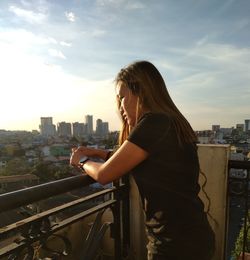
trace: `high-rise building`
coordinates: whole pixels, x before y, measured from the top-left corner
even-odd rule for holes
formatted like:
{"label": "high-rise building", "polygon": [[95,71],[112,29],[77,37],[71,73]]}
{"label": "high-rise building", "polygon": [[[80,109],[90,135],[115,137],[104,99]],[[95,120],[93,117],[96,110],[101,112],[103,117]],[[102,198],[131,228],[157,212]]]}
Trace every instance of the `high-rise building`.
{"label": "high-rise building", "polygon": [[96,135],[101,136],[103,135],[103,123],[101,119],[97,119],[96,122]]}
{"label": "high-rise building", "polygon": [[76,123],[72,123],[72,133],[74,137],[83,137],[86,133],[86,127],[84,123],[74,122]]}
{"label": "high-rise building", "polygon": [[244,124],[236,124],[236,129],[239,131],[243,132],[244,130]]}
{"label": "high-rise building", "polygon": [[87,133],[88,135],[92,135],[93,133],[93,116],[91,115],[86,115],[85,118],[86,127]]}
{"label": "high-rise building", "polygon": [[41,124],[39,126],[40,131],[41,135],[46,136],[44,137],[55,136],[56,134],[56,128],[54,124],[53,123],[53,118],[51,117],[41,117],[40,120],[41,120]]}
{"label": "high-rise building", "polygon": [[102,134],[103,132],[103,136],[107,136],[109,133],[109,126],[108,122],[103,122],[102,125],[102,129],[103,127],[102,132],[103,130]]}
{"label": "high-rise building", "polygon": [[212,131],[218,132],[220,129],[220,125],[212,125]]}
{"label": "high-rise building", "polygon": [[250,131],[250,119],[245,119],[245,129],[246,133],[248,131]]}
{"label": "high-rise building", "polygon": [[108,122],[102,122],[102,120],[101,119],[97,119],[96,124],[96,135],[101,136],[99,137],[104,137],[108,135],[109,133],[109,127]]}
{"label": "high-rise building", "polygon": [[57,125],[57,130],[58,136],[63,137],[70,137],[72,136],[71,127],[71,123],[63,122],[59,122]]}

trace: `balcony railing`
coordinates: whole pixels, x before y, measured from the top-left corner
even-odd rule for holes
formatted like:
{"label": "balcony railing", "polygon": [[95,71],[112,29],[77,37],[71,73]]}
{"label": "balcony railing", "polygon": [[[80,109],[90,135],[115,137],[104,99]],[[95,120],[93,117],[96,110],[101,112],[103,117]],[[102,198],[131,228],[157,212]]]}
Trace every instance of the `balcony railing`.
{"label": "balcony railing", "polygon": [[[227,238],[233,237],[233,230],[236,229],[236,234],[238,237],[237,228],[243,228],[242,242],[237,246],[241,247],[240,251],[242,252],[240,259],[246,259],[246,252],[250,252],[250,242],[248,239],[250,234],[248,234],[250,227],[249,222],[250,224],[250,214],[249,210],[250,204],[250,161],[242,161],[230,160],[228,166],[229,171],[232,169],[238,169],[245,170],[246,174],[240,177],[238,176],[229,176],[228,180],[229,190],[228,188],[229,201],[230,213],[232,219],[229,218],[229,233],[231,234],[227,234]],[[243,223],[233,223],[233,216],[237,221],[240,218]],[[230,254],[232,249],[232,245],[228,245],[229,252],[228,253],[228,257]],[[242,224],[242,226],[238,224]],[[230,224],[231,220],[231,226]]]}
{"label": "balcony railing", "polygon": [[[72,250],[72,245],[70,240],[57,232],[77,222],[92,214],[99,212],[96,217],[88,235],[82,248],[80,259],[94,259],[101,245],[101,241],[107,229],[110,228],[112,237],[114,241],[114,251],[113,253],[114,259],[122,259],[122,256],[126,255],[126,250],[129,244],[129,234],[128,199],[127,194],[128,184],[117,182],[110,187],[86,196],[34,215],[32,215],[24,219],[0,228],[0,259],[34,259],[38,248],[43,249],[49,252],[53,259],[61,259],[62,256],[70,255]],[[88,186],[94,182],[91,178],[85,175],[81,175],[60,180],[0,195],[0,213],[15,209],[27,205],[67,192],[69,192],[77,188],[82,188]],[[110,208],[113,216],[113,223],[101,223],[101,216],[106,208]],[[60,252],[55,248],[48,247],[47,242],[51,237],[55,237],[60,240],[63,247]],[[77,213],[57,222],[50,220],[59,213],[72,211]],[[83,211],[78,207],[92,201],[92,206]],[[99,197],[99,203],[96,201]],[[19,258],[22,254],[23,258]]]}
{"label": "balcony railing", "polygon": [[[129,197],[128,182],[115,182],[110,187],[94,193],[71,201],[44,211],[40,213],[31,215],[24,219],[0,228],[0,259],[34,259],[38,248],[42,249],[55,259],[61,259],[62,256],[66,256],[70,259],[72,252],[72,240],[59,232],[72,225],[80,221],[91,215],[96,216],[86,237],[80,253],[79,259],[94,259],[101,246],[101,241],[108,229],[110,229],[111,239],[114,243],[112,258],[118,260],[126,257],[130,248]],[[0,214],[12,210],[28,205],[35,204],[42,200],[80,188],[86,187],[95,182],[86,175],[81,175],[68,178],[0,195]],[[228,169],[243,169],[247,170],[247,175],[239,182],[238,178],[228,177],[228,191],[229,201],[233,198],[242,198],[244,202],[242,210],[243,222],[243,230],[242,259],[245,259],[245,253],[249,248],[247,237],[249,227],[247,223],[249,220],[249,181],[250,161],[234,161],[230,160],[228,163]],[[111,209],[113,218],[109,218],[110,221],[104,223],[100,221],[102,213],[107,209]],[[48,246],[48,241],[53,237],[61,241],[62,247],[61,251],[54,247]],[[53,217],[63,212],[73,212],[70,216],[66,215],[66,217],[60,221],[53,220]],[[81,205],[88,204],[92,202],[90,207],[83,209]],[[225,232],[225,239],[228,240],[230,229]]]}

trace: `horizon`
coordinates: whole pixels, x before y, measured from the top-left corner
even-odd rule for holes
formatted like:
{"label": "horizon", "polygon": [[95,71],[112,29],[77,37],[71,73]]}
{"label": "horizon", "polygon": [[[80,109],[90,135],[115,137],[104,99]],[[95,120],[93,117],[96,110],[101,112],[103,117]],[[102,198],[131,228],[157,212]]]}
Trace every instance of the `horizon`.
{"label": "horizon", "polygon": [[[235,129],[237,124],[240,124],[245,125],[245,120],[250,120],[250,119],[245,118],[243,122],[239,123],[235,123],[234,125],[229,127],[222,125],[218,123],[215,123],[210,126],[210,128],[202,129],[192,129],[195,131],[201,131],[212,130],[212,126],[215,125],[219,125],[221,129],[226,128],[233,128]],[[23,129],[4,129],[0,128],[0,131],[30,131],[28,132],[36,131],[40,132],[39,127],[40,123],[37,128]],[[56,127],[57,129],[57,124],[63,122],[70,123],[72,124],[76,122],[81,123],[87,124],[85,122],[81,121],[73,121],[75,122],[68,121],[62,120],[64,121],[57,121],[55,122],[53,117],[52,116],[53,123]],[[96,126],[96,120],[100,119],[104,122],[108,122],[110,126],[110,123],[107,121],[105,121],[101,118],[97,118],[95,119],[94,115],[90,114],[92,117],[93,115],[93,128],[95,132]],[[120,131],[120,129],[113,129],[111,130],[109,125],[109,132]],[[52,117],[50,116],[41,116],[44,117]]]}
{"label": "horizon", "polygon": [[250,118],[250,62],[250,17],[250,2],[242,0],[200,1],[189,0],[181,1],[160,0],[156,2],[145,0],[84,0],[78,1],[14,0],[0,2],[0,62],[1,76],[0,129],[14,130],[19,129],[31,131],[34,127],[39,129],[41,115],[50,115],[55,122],[67,121],[65,122],[84,121],[84,114],[91,114],[109,123],[110,130],[114,131],[120,128],[120,122],[116,109],[114,79],[121,68],[136,60],[149,60],[158,68],[164,79],[171,97],[179,109],[187,119],[195,131],[210,129],[215,123],[228,128],[244,122],[244,120]]}

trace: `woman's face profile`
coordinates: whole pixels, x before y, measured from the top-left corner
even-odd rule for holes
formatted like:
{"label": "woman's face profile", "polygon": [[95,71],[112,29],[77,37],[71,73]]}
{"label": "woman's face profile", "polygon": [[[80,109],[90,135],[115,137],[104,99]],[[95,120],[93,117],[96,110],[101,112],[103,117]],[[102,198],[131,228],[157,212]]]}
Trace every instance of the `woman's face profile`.
{"label": "woman's face profile", "polygon": [[134,95],[131,91],[124,83],[120,81],[117,85],[117,97],[119,98],[120,102],[120,111],[121,115],[123,118],[128,124],[129,125],[133,127],[136,123],[137,106],[138,100],[138,96]]}

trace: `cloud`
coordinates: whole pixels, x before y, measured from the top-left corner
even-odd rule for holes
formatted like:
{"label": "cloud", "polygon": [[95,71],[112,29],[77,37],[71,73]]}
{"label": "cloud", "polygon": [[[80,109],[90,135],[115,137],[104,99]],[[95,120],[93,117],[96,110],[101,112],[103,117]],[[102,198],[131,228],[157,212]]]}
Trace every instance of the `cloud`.
{"label": "cloud", "polygon": [[45,22],[47,18],[47,14],[46,14],[42,12],[37,12],[21,8],[14,5],[12,5],[9,7],[9,11],[13,13],[20,18],[32,24],[41,24]]}
{"label": "cloud", "polygon": [[[170,48],[168,49],[171,54],[175,56],[175,59],[167,62],[163,60],[161,62],[163,67],[171,68],[179,77],[179,79],[184,78],[188,75],[188,77],[196,74],[203,73],[207,73],[212,72],[214,76],[218,76],[223,74],[228,73],[228,76],[232,76],[235,78],[241,79],[244,74],[244,79],[245,79],[250,77],[246,72],[250,70],[250,66],[249,62],[250,58],[250,48],[242,48],[227,44],[210,43],[203,39],[199,40],[195,43],[193,47],[189,48]],[[228,80],[224,79],[224,81],[228,84]],[[188,71],[188,74],[185,72]]]}
{"label": "cloud", "polygon": [[[118,127],[112,125],[112,121],[119,123],[118,117],[114,120],[116,116],[115,111],[116,107],[115,100],[115,94],[112,81],[114,79],[95,80],[91,80],[66,73],[61,66],[45,64],[43,58],[29,55],[27,55],[0,42],[0,68],[2,73],[0,79],[2,101],[0,103],[0,111],[7,111],[0,117],[0,128],[28,129],[25,124],[29,125],[29,130],[38,128],[39,122],[39,118],[44,115],[51,115],[56,122],[64,121],[71,122],[83,122],[83,115],[88,113],[93,115],[97,118],[101,118],[111,123],[111,129],[117,129]],[[17,112],[16,107],[18,107],[18,112],[23,115],[22,120],[17,117]],[[109,106],[103,106],[103,100],[109,104]],[[10,106],[10,97],[15,106]],[[46,100],[46,105],[43,101]]]}
{"label": "cloud", "polygon": [[71,47],[72,45],[73,44],[66,42],[62,41],[61,40],[60,45],[68,47]]}
{"label": "cloud", "polygon": [[26,30],[22,29],[12,29],[14,30],[2,31],[0,29],[0,41],[14,48],[29,52],[35,49],[37,49],[37,46],[41,51],[41,45],[45,46],[48,45],[57,45],[59,44],[57,40],[55,38],[44,35],[38,35]]}
{"label": "cloud", "polygon": [[145,4],[144,6],[143,2],[131,0],[97,0],[96,2],[97,6],[105,7],[122,8],[130,10],[134,10],[141,9],[145,8]]}
{"label": "cloud", "polygon": [[127,7],[127,9],[134,10],[140,9],[144,9],[145,7],[145,5],[140,2],[128,2]]}
{"label": "cloud", "polygon": [[72,12],[65,12],[65,15],[68,21],[73,22],[75,22],[76,18],[75,14]]}
{"label": "cloud", "polygon": [[51,56],[54,57],[61,58],[62,59],[66,59],[66,58],[62,52],[58,50],[54,49],[49,49],[48,51]]}
{"label": "cloud", "polygon": [[46,37],[48,41],[49,42],[47,43],[58,44],[57,40],[52,37]]}
{"label": "cloud", "polygon": [[127,0],[97,0],[96,2],[98,6],[102,6],[113,5],[117,6],[118,5],[125,4],[123,3]]}
{"label": "cloud", "polygon": [[159,59],[156,64],[159,64],[164,75],[167,75],[167,84],[170,94],[178,107],[180,108],[191,122],[195,129],[204,129],[209,122],[213,123],[218,122],[222,125],[226,126],[230,126],[241,121],[249,113],[250,87],[249,89],[250,75],[250,66],[249,62],[250,58],[250,48],[236,47],[235,45],[214,43],[208,42],[206,36],[198,40],[191,48],[169,48],[168,59]]}
{"label": "cloud", "polygon": [[98,37],[102,36],[106,34],[106,31],[104,30],[98,29],[94,29],[91,33],[92,36],[94,37]]}

